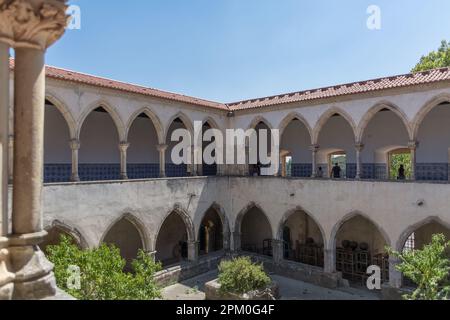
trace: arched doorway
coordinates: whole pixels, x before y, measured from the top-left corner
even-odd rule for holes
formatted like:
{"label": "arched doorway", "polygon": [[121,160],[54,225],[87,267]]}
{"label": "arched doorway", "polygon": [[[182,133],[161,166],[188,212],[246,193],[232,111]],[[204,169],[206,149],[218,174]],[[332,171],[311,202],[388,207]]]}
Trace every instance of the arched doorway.
{"label": "arched doorway", "polygon": [[53,103],[46,99],[45,104],[45,114],[44,137],[44,182],[48,183],[53,182],[66,182],[70,181],[71,175],[71,165],[72,157],[69,143],[71,138],[70,135],[70,131],[66,120],[61,112]]}
{"label": "arched doorway", "polygon": [[337,231],[335,238],[336,252],[336,269],[342,273],[344,278],[356,284],[364,285],[367,278],[367,268],[372,265],[378,265],[382,271],[382,281],[388,281],[389,273],[388,256],[385,250],[388,242],[375,224],[368,219],[361,215],[355,215],[342,223]]}
{"label": "arched doorway", "polygon": [[119,141],[119,137],[117,128],[112,118],[106,109],[102,107],[98,107],[89,114],[83,123],[80,137],[79,166],[79,177],[83,181],[120,180],[120,164]]}
{"label": "arched doorway", "polygon": [[130,220],[126,218],[122,218],[112,226],[104,237],[103,242],[107,244],[111,244],[120,249],[121,256],[126,260],[126,270],[131,272],[132,268],[132,261],[136,259],[139,250],[144,249],[143,240],[139,231],[135,225]]}
{"label": "arched doorway", "polygon": [[206,255],[213,252],[222,250],[224,247],[223,241],[224,242],[223,226],[222,219],[214,208],[210,208],[205,214],[200,226],[199,233],[199,255]]}
{"label": "arched doorway", "polygon": [[167,266],[178,263],[188,258],[188,228],[180,214],[174,211],[165,219],[158,233],[156,244],[156,260],[161,262],[163,266]]}
{"label": "arched doorway", "polygon": [[271,226],[267,217],[261,209],[255,206],[253,206],[243,214],[240,225],[241,241],[241,250],[269,256],[272,256],[272,239],[273,239]]}
{"label": "arched doorway", "polygon": [[157,149],[158,141],[158,136],[154,125],[150,117],[144,112],[143,112],[134,119],[128,133],[128,141],[130,145],[127,151],[127,170],[128,178],[133,179],[155,178],[159,177],[159,153]]}
{"label": "arched doorway", "polygon": [[320,227],[317,224],[308,214],[301,210],[296,210],[288,215],[286,221],[282,224],[281,229],[283,244],[283,255],[284,259],[298,262],[314,266],[324,267],[324,241]]}

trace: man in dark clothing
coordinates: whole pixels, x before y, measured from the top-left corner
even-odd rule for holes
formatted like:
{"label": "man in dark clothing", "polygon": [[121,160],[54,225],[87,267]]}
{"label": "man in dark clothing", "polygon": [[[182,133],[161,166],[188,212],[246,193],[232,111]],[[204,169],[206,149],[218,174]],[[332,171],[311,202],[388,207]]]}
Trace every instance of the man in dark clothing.
{"label": "man in dark clothing", "polygon": [[340,179],[341,177],[341,169],[338,163],[336,163],[332,170],[332,177],[335,179]]}
{"label": "man in dark clothing", "polygon": [[401,180],[405,180],[406,178],[405,173],[405,169],[403,164],[401,165],[400,166],[398,170],[398,178],[396,179]]}

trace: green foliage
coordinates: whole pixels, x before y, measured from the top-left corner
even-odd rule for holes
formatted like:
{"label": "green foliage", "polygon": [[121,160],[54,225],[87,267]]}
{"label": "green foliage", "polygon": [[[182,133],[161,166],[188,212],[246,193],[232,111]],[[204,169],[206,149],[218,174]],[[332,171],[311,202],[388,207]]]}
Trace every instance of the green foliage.
{"label": "green foliage", "polygon": [[440,47],[437,52],[433,51],[427,55],[422,57],[417,65],[412,70],[412,72],[417,72],[424,71],[436,68],[450,67],[450,42],[443,40]]}
{"label": "green foliage", "polygon": [[444,234],[433,235],[431,243],[427,245],[421,250],[416,250],[406,251],[402,253],[396,252],[388,248],[389,253],[400,259],[400,263],[397,268],[404,276],[409,278],[417,285],[417,289],[411,294],[403,296],[406,300],[441,300],[448,299],[450,294],[449,271],[450,273],[450,260],[447,255],[447,252],[450,247],[450,242],[446,242]]}
{"label": "green foliage", "polygon": [[404,165],[406,179],[407,178],[411,177],[412,170],[411,161],[411,157],[410,153],[402,153],[398,154],[392,154],[391,156],[390,173],[390,178],[393,179],[397,179],[398,175],[398,171],[400,167],[400,165]]}
{"label": "green foliage", "polygon": [[241,257],[230,260],[225,260],[220,263],[219,268],[219,276],[218,280],[221,286],[220,290],[224,293],[230,292],[233,293],[241,294],[265,288],[271,283],[271,278],[266,274],[262,265],[252,263],[249,257]]}
{"label": "green foliage", "polygon": [[[118,248],[104,244],[98,248],[87,250],[81,250],[74,244],[70,238],[62,235],[60,244],[48,247],[49,259],[55,266],[54,270],[58,287],[64,290],[79,300],[147,300],[160,298],[160,291],[154,280],[154,274],[161,269],[160,263],[155,263],[151,257],[141,250],[139,251],[137,259],[133,261],[132,265],[134,273],[128,273],[123,271],[126,264],[125,260],[120,256],[120,251]],[[70,289],[68,286],[68,281],[73,276],[69,270],[69,266],[76,266],[80,268],[81,274],[80,289]]]}

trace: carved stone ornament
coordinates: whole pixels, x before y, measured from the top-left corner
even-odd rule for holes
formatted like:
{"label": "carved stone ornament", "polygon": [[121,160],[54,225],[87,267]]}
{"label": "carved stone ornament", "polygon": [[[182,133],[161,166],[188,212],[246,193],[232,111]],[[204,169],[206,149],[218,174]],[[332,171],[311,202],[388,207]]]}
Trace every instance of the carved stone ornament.
{"label": "carved stone ornament", "polygon": [[61,37],[64,33],[69,17],[66,13],[67,5],[65,0],[0,0],[0,40],[5,42],[16,48],[25,47],[40,49],[45,50]]}

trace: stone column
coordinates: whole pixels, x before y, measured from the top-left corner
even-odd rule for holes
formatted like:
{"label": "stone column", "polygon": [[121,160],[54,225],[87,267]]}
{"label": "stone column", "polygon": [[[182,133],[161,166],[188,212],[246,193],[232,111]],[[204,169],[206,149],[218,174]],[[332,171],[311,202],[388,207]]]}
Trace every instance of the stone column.
{"label": "stone column", "polygon": [[15,52],[14,89],[14,136],[15,140],[13,181],[14,187],[12,209],[12,233],[9,237],[9,247],[11,264],[15,274],[13,299],[38,299],[54,295],[56,291],[56,283],[53,271],[53,266],[45,257],[38,245],[47,233],[43,230],[42,217],[43,154],[44,125],[45,79],[44,54],[47,48],[60,38],[64,33],[67,24],[66,7],[66,0],[24,0],[3,2],[0,8],[0,34],[8,29],[14,35],[13,44]]}
{"label": "stone column", "polygon": [[199,243],[196,241],[189,241],[188,244],[188,260],[191,262],[196,262],[198,259],[198,251]]}
{"label": "stone column", "polygon": [[119,144],[120,158],[120,167],[121,172],[120,176],[122,180],[126,180],[128,179],[127,172],[127,151],[130,145],[130,144],[126,142],[122,142]]}
{"label": "stone column", "polygon": [[78,182],[80,181],[79,172],[79,157],[78,159],[79,154],[80,144],[79,140],[74,139],[70,141],[70,146],[72,155],[71,174],[71,181],[74,182]]}
{"label": "stone column", "polygon": [[334,248],[332,249],[325,249],[324,252],[324,272],[327,273],[335,273],[336,271],[336,249]]}
{"label": "stone column", "polygon": [[357,143],[355,146],[356,154],[356,174],[355,179],[359,180],[362,176],[362,165],[361,154],[364,147],[365,146],[361,143]]}
{"label": "stone column", "polygon": [[318,152],[320,148],[319,145],[315,144],[310,146],[310,150],[312,153],[312,178],[316,178],[317,176],[317,156],[317,152]]}
{"label": "stone column", "polygon": [[393,256],[389,256],[389,285],[391,288],[395,288],[397,289],[401,288],[402,284],[402,274],[397,269],[396,271],[396,266],[400,263],[399,259]]}
{"label": "stone column", "polygon": [[230,241],[231,233],[228,231],[224,232],[223,233],[223,250],[226,251],[230,251]]}
{"label": "stone column", "polygon": [[239,232],[233,232],[232,234],[233,238],[232,241],[233,245],[232,250],[233,252],[237,252],[241,250],[241,233]]}
{"label": "stone column", "polygon": [[15,138],[13,183],[14,183],[12,220],[13,224],[13,234],[10,239],[11,257],[16,274],[14,298],[21,299],[41,298],[47,296],[54,295],[56,286],[54,276],[52,272],[53,265],[47,261],[44,255],[37,246],[42,240],[46,234],[42,225],[42,206],[43,156],[43,141],[45,84],[44,51],[33,48],[17,48],[15,52],[15,97],[14,128]]}
{"label": "stone column", "polygon": [[9,158],[9,138],[8,134],[9,126],[9,77],[10,73],[9,68],[9,45],[0,40],[0,168],[1,172],[0,179],[0,208],[1,212],[0,247],[0,300],[10,300],[13,294],[15,274],[11,273],[10,256],[8,248],[9,242],[7,237],[9,229],[8,200],[8,190],[9,172],[8,168]]}
{"label": "stone column", "polygon": [[14,159],[14,137],[13,135],[9,135],[8,138],[8,183],[11,184],[12,184],[13,180],[13,171],[14,163],[13,165]]}
{"label": "stone column", "polygon": [[1,223],[0,237],[8,235],[8,187],[9,173],[8,169],[9,155],[9,131],[9,83],[10,79],[9,74],[10,74],[9,67],[9,45],[1,41],[0,42],[0,171],[0,197]]}
{"label": "stone column", "polygon": [[169,146],[165,144],[161,144],[156,146],[159,153],[159,177],[161,178],[165,178],[166,176],[166,171],[165,167],[166,159],[165,161],[166,151],[168,147]]}
{"label": "stone column", "polygon": [[408,144],[408,148],[410,149],[411,159],[411,180],[416,180],[416,151],[418,147],[419,143],[416,141],[410,141]]}
{"label": "stone column", "polygon": [[282,262],[284,258],[283,242],[282,240],[274,239],[272,241],[272,251],[273,259],[276,264],[278,264]]}

